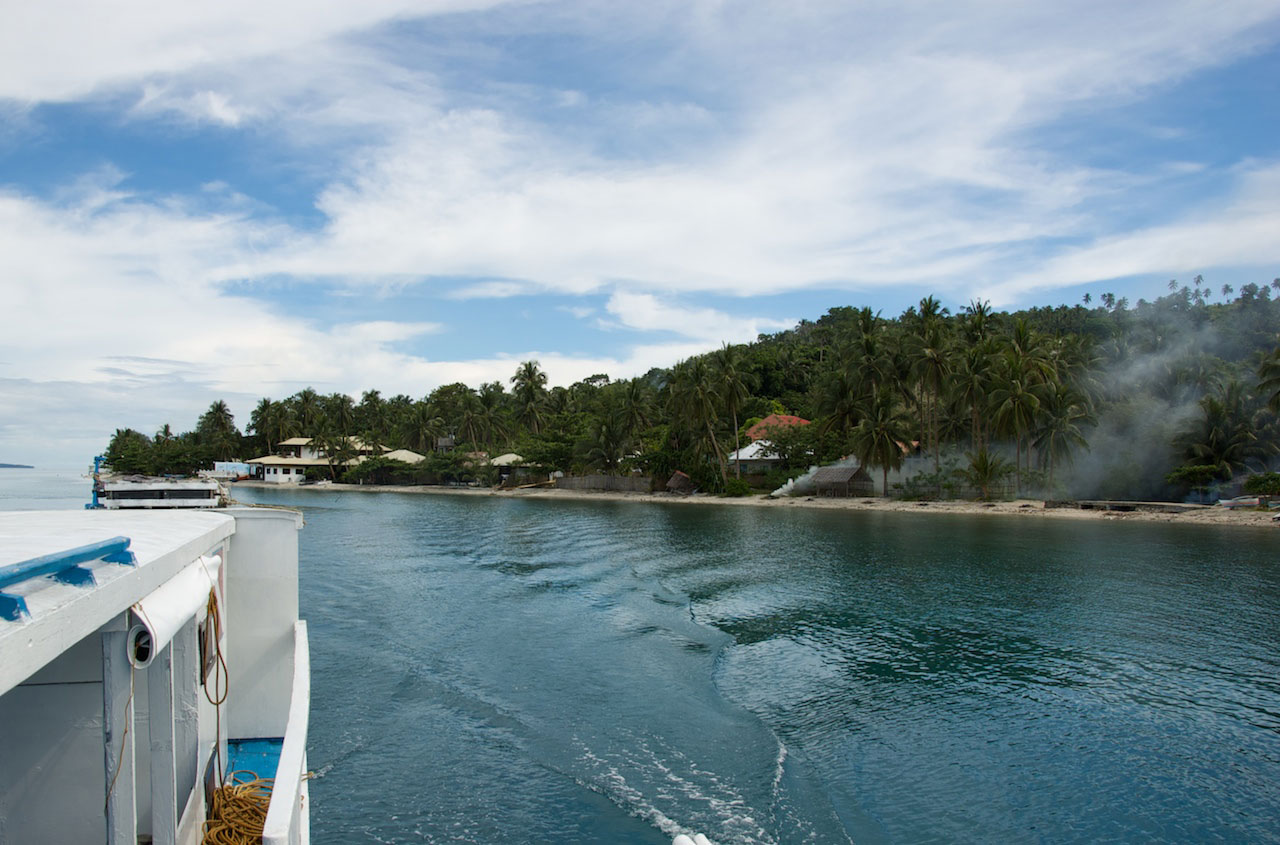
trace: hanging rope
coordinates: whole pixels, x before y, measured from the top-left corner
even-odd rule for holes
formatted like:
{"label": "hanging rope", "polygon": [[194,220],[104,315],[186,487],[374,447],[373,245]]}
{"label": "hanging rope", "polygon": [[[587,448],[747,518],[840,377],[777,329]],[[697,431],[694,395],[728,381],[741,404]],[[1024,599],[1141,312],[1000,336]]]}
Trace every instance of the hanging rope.
{"label": "hanging rope", "polygon": [[[224,776],[220,742],[216,742],[216,750],[218,775],[220,786],[215,788],[203,830],[202,845],[260,845],[273,785],[273,779],[264,779],[249,771],[235,771]],[[221,710],[229,691],[229,674],[221,646],[222,627],[216,591],[211,588],[207,603],[207,636],[211,637],[215,662],[211,686],[207,678],[203,684],[207,700],[215,706],[215,736],[221,737]]]}

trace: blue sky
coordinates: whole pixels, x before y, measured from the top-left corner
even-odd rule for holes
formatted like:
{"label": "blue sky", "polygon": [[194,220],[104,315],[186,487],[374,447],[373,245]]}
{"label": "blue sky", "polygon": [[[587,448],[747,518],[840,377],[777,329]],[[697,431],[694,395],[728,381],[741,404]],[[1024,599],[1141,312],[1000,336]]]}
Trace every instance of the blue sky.
{"label": "blue sky", "polygon": [[110,4],[52,0],[9,14],[0,43],[0,461],[77,465],[101,449],[115,426],[189,428],[213,399],[226,398],[242,423],[259,396],[283,397],[309,384],[325,391],[425,394],[441,383],[507,380],[520,360],[539,359],[557,384],[600,372],[623,378],[851,304],[895,314],[929,293],[955,309],[976,298],[1005,307],[1079,302],[1084,293],[1156,298],[1169,281],[1203,275],[1215,289],[1280,277],[1280,1],[1103,3],[653,2],[227,2],[202,8],[139,0]]}

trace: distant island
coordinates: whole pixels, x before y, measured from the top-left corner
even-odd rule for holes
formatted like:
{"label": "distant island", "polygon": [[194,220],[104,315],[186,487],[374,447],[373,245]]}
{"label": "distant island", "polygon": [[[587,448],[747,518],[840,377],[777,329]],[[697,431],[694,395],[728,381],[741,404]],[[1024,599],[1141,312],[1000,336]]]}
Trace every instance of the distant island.
{"label": "distant island", "polygon": [[33,469],[34,467],[30,465],[16,464],[4,463],[0,463],[0,469],[7,468],[16,468]]}

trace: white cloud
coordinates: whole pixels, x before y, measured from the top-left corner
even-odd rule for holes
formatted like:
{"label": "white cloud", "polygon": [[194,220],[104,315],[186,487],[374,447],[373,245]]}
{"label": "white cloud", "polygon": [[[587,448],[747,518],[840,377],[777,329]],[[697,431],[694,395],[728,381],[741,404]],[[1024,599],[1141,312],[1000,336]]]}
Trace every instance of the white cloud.
{"label": "white cloud", "polygon": [[1278,257],[1276,233],[1280,233],[1280,164],[1270,164],[1241,172],[1236,189],[1224,200],[1168,223],[1102,238],[1084,247],[1066,251],[1035,268],[1034,272],[1019,274],[1002,283],[982,288],[979,293],[999,306],[1017,300],[1035,291],[1062,286],[1155,273],[1174,274],[1185,273],[1189,268],[1275,266]]}
{"label": "white cloud", "polygon": [[754,341],[760,333],[779,331],[793,327],[798,319],[748,318],[738,318],[711,308],[687,308],[663,302],[651,294],[629,292],[620,290],[613,293],[605,308],[621,326],[637,331],[670,333],[699,341],[704,344],[739,343]]}
{"label": "white cloud", "polygon": [[531,292],[528,285],[509,281],[488,281],[461,285],[443,292],[446,298],[458,300],[479,299],[506,298]]}
{"label": "white cloud", "polygon": [[[1280,179],[1273,164],[1251,163],[1193,215],[1172,215],[1121,231],[1101,204],[1120,204],[1133,187],[1215,175],[1212,166],[1178,160],[1107,172],[1036,145],[1037,131],[1143,98],[1147,92],[1276,43],[1276,2],[1097,2],[1072,6],[991,1],[946,8],[821,2],[797,4],[655,1],[651,3],[348,2],[177,5],[145,0],[111,5],[53,0],[14,6],[0,31],[0,133],[40,134],[34,102],[87,102],[136,126],[176,119],[192,131],[249,132],[296,152],[294,165],[325,183],[314,200],[324,223],[310,230],[281,223],[234,174],[194,196],[140,196],[130,191],[130,174],[106,165],[47,198],[0,188],[0,395],[0,409],[30,408],[30,422],[0,410],[0,445],[37,442],[54,418],[79,445],[76,396],[92,402],[113,425],[187,427],[215,395],[242,403],[299,389],[424,393],[441,382],[506,380],[520,360],[535,356],[561,384],[601,371],[621,378],[792,323],[689,305],[706,291],[741,297],[748,314],[751,296],[818,286],[965,289],[1009,302],[1036,290],[1096,279],[1242,263],[1273,264],[1280,255]],[[405,352],[406,343],[441,327],[401,315],[327,328],[223,290],[226,282],[275,278],[345,284],[359,296],[388,286],[435,285],[442,297],[609,294],[605,315],[637,342],[607,357],[504,348],[478,361],[431,361]],[[500,53],[509,34],[583,44],[599,67],[556,66]],[[470,10],[457,44],[434,43],[416,21]],[[1185,136],[1185,126],[1158,126],[1147,133],[1167,142]],[[580,320],[599,310],[567,305]]]}
{"label": "white cloud", "polygon": [[128,0],[106,4],[82,0],[46,0],[38,3],[24,3],[8,8],[4,27],[0,29],[0,97],[29,102],[72,100],[159,74],[179,74],[201,67],[223,68],[260,56],[285,54],[332,37],[401,17],[421,17],[502,6],[505,0],[375,0],[353,3],[340,0],[261,2],[254,0],[227,0],[217,3],[174,3],[161,0]]}

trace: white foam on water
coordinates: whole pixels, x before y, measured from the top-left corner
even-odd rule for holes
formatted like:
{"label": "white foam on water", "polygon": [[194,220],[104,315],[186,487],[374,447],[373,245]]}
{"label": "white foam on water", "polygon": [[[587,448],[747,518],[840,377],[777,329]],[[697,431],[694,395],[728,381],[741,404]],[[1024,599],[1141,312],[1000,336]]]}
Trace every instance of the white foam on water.
{"label": "white foam on water", "polygon": [[[664,755],[654,753],[643,740],[631,747],[634,752],[623,764],[642,773],[647,770],[659,776],[670,789],[655,788],[653,796],[648,796],[627,780],[614,764],[602,759],[588,749],[581,749],[579,761],[596,770],[594,777],[574,779],[581,785],[605,796],[632,815],[648,821],[668,836],[684,835],[693,836],[700,830],[713,829],[723,841],[776,845],[776,839],[754,819],[746,800],[739,792],[723,782],[713,773],[699,768],[685,755],[673,748]],[[711,817],[691,828],[679,823],[654,802],[675,801],[677,797],[707,808]],[[663,760],[677,762],[684,773],[678,772]]]}

